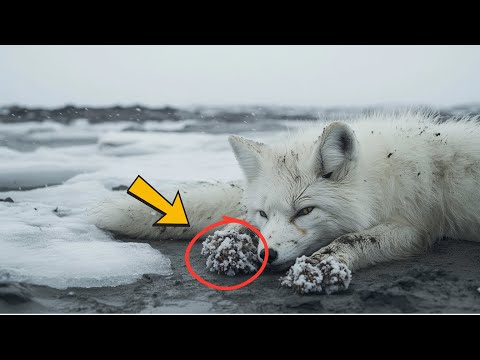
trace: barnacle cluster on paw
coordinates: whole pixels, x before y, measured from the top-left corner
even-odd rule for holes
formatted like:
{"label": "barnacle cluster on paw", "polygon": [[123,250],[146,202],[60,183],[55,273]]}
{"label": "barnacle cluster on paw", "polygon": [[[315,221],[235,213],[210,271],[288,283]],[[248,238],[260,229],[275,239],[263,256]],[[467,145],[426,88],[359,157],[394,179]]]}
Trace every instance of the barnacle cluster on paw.
{"label": "barnacle cluster on paw", "polygon": [[331,256],[326,259],[321,261],[317,266],[319,267],[323,275],[323,283],[324,291],[328,294],[348,289],[351,281],[351,272],[346,265],[342,263],[337,261]]}
{"label": "barnacle cluster on paw", "polygon": [[315,266],[316,262],[311,260],[306,255],[301,257],[297,258],[295,263],[288,271],[285,276],[280,279],[282,286],[289,287],[300,293],[306,293],[321,292],[323,288],[322,287],[323,276],[319,268]]}
{"label": "barnacle cluster on paw", "polygon": [[259,262],[257,256],[257,247],[249,234],[240,233],[237,231],[216,231],[214,234],[209,236],[204,240],[201,254],[207,256],[206,267],[212,272],[216,272],[219,274],[225,274],[229,276],[233,276],[239,273],[252,273],[257,271],[259,267]]}
{"label": "barnacle cluster on paw", "polygon": [[351,272],[346,265],[337,261],[331,256],[321,261],[312,259],[306,256],[302,256],[296,260],[295,264],[289,269],[285,277],[281,278],[281,285],[289,287],[302,294],[313,293],[319,293],[324,292],[328,294],[348,289],[351,279]]}

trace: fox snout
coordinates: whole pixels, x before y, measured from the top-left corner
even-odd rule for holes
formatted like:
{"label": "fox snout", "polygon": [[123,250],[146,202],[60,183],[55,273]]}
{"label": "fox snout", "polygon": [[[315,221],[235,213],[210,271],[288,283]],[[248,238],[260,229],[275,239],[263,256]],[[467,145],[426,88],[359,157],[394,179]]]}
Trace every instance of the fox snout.
{"label": "fox snout", "polygon": [[[269,247],[268,264],[268,266],[269,270],[274,271],[283,271],[289,268],[294,262],[295,258],[290,261],[285,262],[280,259],[279,260],[279,255],[278,251],[274,248]],[[259,261],[263,262],[265,254],[265,250],[261,249],[258,253],[258,257]]]}
{"label": "fox snout", "polygon": [[[278,253],[275,249],[269,248],[268,264],[270,264],[274,262],[278,257]],[[258,255],[259,260],[263,262],[265,254],[265,250],[263,249],[261,249]]]}

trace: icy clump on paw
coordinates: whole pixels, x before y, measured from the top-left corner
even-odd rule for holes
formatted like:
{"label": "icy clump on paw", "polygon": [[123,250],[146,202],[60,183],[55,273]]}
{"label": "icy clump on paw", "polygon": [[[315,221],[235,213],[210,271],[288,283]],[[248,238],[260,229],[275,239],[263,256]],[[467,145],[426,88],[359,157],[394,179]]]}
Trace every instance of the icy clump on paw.
{"label": "icy clump on paw", "polygon": [[306,256],[302,256],[296,260],[295,264],[290,268],[285,277],[281,278],[281,285],[292,288],[296,291],[303,294],[324,292],[328,294],[348,289],[351,279],[351,272],[346,265],[337,261],[331,256],[326,259],[319,262]]}
{"label": "icy clump on paw", "polygon": [[201,254],[207,256],[206,267],[212,272],[216,272],[219,274],[225,274],[229,276],[233,276],[239,272],[250,273],[257,271],[259,264],[257,256],[257,248],[250,235],[240,233],[237,231],[217,231],[212,235],[208,236],[203,243]]}

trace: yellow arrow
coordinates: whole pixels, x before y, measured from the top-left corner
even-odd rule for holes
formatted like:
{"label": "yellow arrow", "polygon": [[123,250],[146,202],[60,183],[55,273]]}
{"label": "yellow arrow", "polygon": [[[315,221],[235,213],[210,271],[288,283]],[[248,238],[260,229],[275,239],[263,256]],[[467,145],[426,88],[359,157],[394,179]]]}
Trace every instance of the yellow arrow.
{"label": "yellow arrow", "polygon": [[173,204],[168,201],[139,175],[138,175],[127,191],[127,193],[148,206],[159,212],[163,215],[160,219],[153,224],[153,226],[165,226],[188,227],[190,226],[179,191],[178,191],[174,200]]}

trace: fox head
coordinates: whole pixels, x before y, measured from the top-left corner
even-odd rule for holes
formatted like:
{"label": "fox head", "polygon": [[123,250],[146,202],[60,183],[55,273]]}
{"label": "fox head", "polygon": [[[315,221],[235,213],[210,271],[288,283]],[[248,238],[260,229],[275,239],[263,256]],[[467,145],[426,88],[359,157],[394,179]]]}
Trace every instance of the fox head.
{"label": "fox head", "polygon": [[[276,145],[270,146],[237,136],[230,136],[229,141],[247,180],[244,196],[244,202],[247,208],[247,220],[260,230],[266,239],[269,249],[269,265],[279,270],[291,265],[298,256],[309,255],[340,236],[356,229],[358,209],[350,203],[356,196],[349,185],[355,178],[355,172],[359,154],[359,144],[353,131],[347,124],[335,122],[324,128],[323,133],[312,138],[299,136],[296,140]],[[257,252],[259,259],[263,260],[264,250],[263,243],[259,242]]]}

